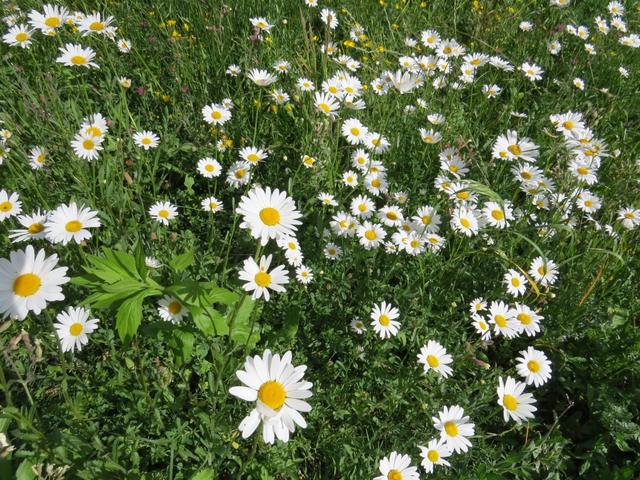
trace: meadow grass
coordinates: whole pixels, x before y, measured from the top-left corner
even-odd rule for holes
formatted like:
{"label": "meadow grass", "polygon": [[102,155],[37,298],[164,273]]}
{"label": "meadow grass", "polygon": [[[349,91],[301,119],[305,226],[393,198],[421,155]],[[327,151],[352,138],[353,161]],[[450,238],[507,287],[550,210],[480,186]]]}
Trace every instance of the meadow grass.
{"label": "meadow grass", "polygon": [[[66,2],[67,9],[113,15],[119,36],[131,40],[131,51],[123,54],[109,38],[93,35],[82,37],[69,26],[51,38],[36,32],[30,49],[0,45],[0,127],[13,133],[3,146],[10,149],[0,168],[0,188],[20,195],[23,213],[51,211],[72,201],[98,211],[101,224],[85,242],[60,245],[34,239],[33,244],[57,255],[73,280],[64,286],[64,299],[23,320],[6,318],[1,325],[0,429],[11,444],[0,458],[0,478],[36,479],[31,465],[69,466],[64,478],[190,479],[227,478],[276,479],[374,478],[380,460],[393,451],[411,454],[413,466],[420,463],[418,447],[439,436],[431,420],[445,406],[460,405],[476,425],[469,452],[450,456],[451,467],[436,466],[434,478],[500,479],[635,478],[640,475],[639,444],[638,229],[622,228],[617,211],[639,206],[640,110],[638,106],[640,53],[619,43],[620,32],[599,33],[593,20],[598,14],[612,21],[605,1],[583,1],[558,9],[545,1],[320,1],[320,8],[308,8],[302,0],[211,2],[184,0]],[[513,73],[485,66],[465,88],[434,89],[431,79],[403,96],[393,88],[382,96],[364,90],[365,110],[340,109],[335,121],[317,111],[312,94],[299,91],[294,82],[306,76],[317,86],[343,69],[335,60],[341,52],[362,62],[356,75],[366,86],[386,70],[399,70],[398,57],[431,53],[420,43],[420,32],[429,28],[457,41],[469,51],[501,56],[516,66]],[[287,443],[264,444],[260,431],[243,440],[237,426],[251,408],[228,393],[245,358],[266,350],[293,353],[293,365],[307,365],[305,379],[313,383],[306,429],[297,428]],[[287,191],[303,216],[296,235],[314,278],[308,286],[296,281],[291,267],[286,292],[252,301],[237,276],[246,258],[273,253],[275,266],[287,263],[273,240],[263,247],[242,228],[237,208],[242,196],[257,184]],[[391,193],[406,192],[405,216],[428,203],[441,213],[444,246],[439,253],[389,254],[382,247],[366,250],[355,239],[337,236],[330,228],[331,217],[362,193],[372,197],[377,207],[397,203]],[[454,233],[448,222],[457,204],[433,185],[441,170],[439,152],[453,146],[471,169],[468,176],[480,204],[493,199],[512,204],[518,216],[507,229],[483,228],[478,236]],[[510,172],[514,163],[492,158],[493,142],[509,129],[533,140],[541,151],[534,165],[556,183],[552,193],[566,193],[573,207],[536,208]],[[496,392],[499,378],[517,377],[514,360],[528,345],[545,352],[552,363],[552,379],[540,388],[526,387],[537,399],[535,417],[521,424],[504,421]],[[390,194],[375,197],[361,184],[353,190],[341,182],[355,149],[340,133],[343,120],[353,117],[388,139],[391,147],[381,155]],[[475,298],[526,303],[544,317],[538,335],[484,339],[472,327],[468,304]],[[580,111],[586,124],[608,147],[594,185],[581,184],[569,171],[570,152],[548,116]],[[80,352],[62,352],[53,326],[58,312],[75,305],[90,306],[100,325]],[[538,255],[558,264],[558,282],[545,288],[529,277],[527,296],[515,300],[505,290],[502,277],[511,268],[525,273]],[[70,142],[87,116],[100,112],[110,123],[98,160],[89,162],[74,155]],[[251,182],[234,189],[224,179],[242,146],[264,147],[270,156],[252,168]],[[453,376],[444,380],[415,361],[427,340],[438,340],[453,357]],[[401,327],[396,335],[382,341],[369,324],[372,305],[385,301],[399,307]],[[99,69],[68,67],[54,61],[66,42],[94,48]],[[165,293],[188,303],[190,314],[177,325],[159,320],[156,302]],[[253,68],[268,69],[279,59],[290,62],[290,71],[269,88],[258,87],[245,76]],[[203,106],[233,99],[232,119],[220,127],[202,121]],[[149,206],[165,199],[178,207],[179,215],[165,227],[148,215]],[[602,200],[602,208],[590,216],[575,206],[577,188],[587,188]],[[9,231],[21,226],[13,217],[0,222],[0,258],[26,246],[10,243]],[[195,168],[202,157],[216,158],[225,170],[220,178],[204,179]],[[134,144],[132,135],[150,129],[160,137],[159,147],[145,151]],[[640,4],[628,0],[624,17],[629,33],[640,30]],[[595,56],[585,52],[585,41],[566,32],[566,25],[588,25]],[[28,158],[32,146],[44,146],[48,155],[44,169],[30,169]],[[530,82],[517,67],[529,60],[544,69],[542,80]],[[262,15],[275,26],[258,40],[248,19]],[[43,8],[40,1],[3,2],[3,17],[17,4],[23,12]],[[333,7],[341,23],[336,30],[326,28],[318,12]],[[199,202],[209,195],[222,200],[224,208],[216,213],[203,212]],[[418,133],[420,127],[439,131],[444,139],[436,145],[425,144]],[[121,276],[117,293],[97,272],[105,259],[109,275]],[[326,242],[335,242],[344,252],[335,262],[324,255]],[[333,194],[340,207],[323,206],[316,198],[321,191]],[[481,91],[483,85],[499,84],[503,93],[491,100]],[[345,44],[354,25],[362,25],[366,38]],[[269,95],[277,87],[292,97],[280,106]],[[319,47],[333,40],[340,51],[330,58]],[[369,326],[362,336],[349,327],[354,317]],[[563,44],[559,55],[551,55],[546,45],[556,38]],[[427,119],[428,113],[442,113],[445,123],[434,126]],[[163,268],[148,268],[144,256],[158,258]],[[224,72],[233,63],[243,71],[237,78]],[[313,169],[304,168],[303,154],[317,159]],[[524,19],[534,23],[530,33],[518,28]],[[405,45],[405,37],[416,38],[419,50]],[[587,84],[582,92],[572,83],[576,76]],[[457,79],[460,64],[454,62],[450,83]],[[131,88],[121,87],[120,76],[131,78]]]}

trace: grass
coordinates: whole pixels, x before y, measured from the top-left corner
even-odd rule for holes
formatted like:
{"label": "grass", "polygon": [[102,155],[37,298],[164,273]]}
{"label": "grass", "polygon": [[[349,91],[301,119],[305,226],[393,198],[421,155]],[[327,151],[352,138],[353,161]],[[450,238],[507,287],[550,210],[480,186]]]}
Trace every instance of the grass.
{"label": "grass", "polygon": [[[163,290],[192,281],[210,282],[236,295],[227,307],[219,302],[223,331],[188,319],[177,328],[158,319],[154,298],[144,300],[140,329],[122,341],[116,326],[117,304],[93,309],[101,324],[81,352],[62,354],[51,324],[65,305],[78,305],[101,288],[99,282],[66,284],[64,302],[52,302],[41,315],[1,323],[1,427],[16,449],[0,462],[0,478],[31,479],[31,464],[70,466],[65,478],[197,479],[214,478],[373,478],[380,459],[394,450],[411,454],[415,466],[420,459],[416,446],[436,436],[431,419],[443,406],[459,404],[477,425],[469,453],[451,456],[451,468],[437,468],[435,478],[513,479],[596,478],[632,479],[639,475],[638,375],[638,232],[624,230],[616,220],[618,208],[638,204],[639,112],[637,108],[639,53],[617,43],[618,33],[598,34],[592,19],[606,13],[606,1],[582,2],[560,10],[543,1],[416,2],[328,1],[321,4],[336,9],[341,25],[330,33],[319,20],[319,12],[296,0],[209,2],[163,0],[156,2],[65,1],[69,10],[95,10],[114,16],[120,32],[134,44],[130,54],[121,54],[109,40],[65,31],[52,38],[36,35],[30,50],[0,46],[0,121],[14,134],[7,144],[12,150],[0,169],[1,188],[20,193],[24,212],[53,209],[72,200],[98,210],[102,225],[84,245],[38,245],[58,254],[73,278],[80,278],[103,247],[134,256],[154,256],[166,266],[151,277]],[[354,116],[389,139],[392,147],[382,156],[392,191],[407,192],[406,213],[430,203],[441,213],[446,244],[441,254],[389,255],[326,232],[334,212],[317,201],[318,192],[332,192],[344,210],[363,187],[351,191],[340,182],[354,149],[340,135],[341,120]],[[340,111],[340,120],[332,123],[314,109],[312,96],[297,91],[294,80],[303,75],[319,86],[339,69],[320,49],[328,37],[363,65],[356,75],[365,83],[398,66],[398,57],[411,51],[402,42],[428,27],[474,51],[502,55],[516,66],[530,60],[544,69],[543,80],[534,84],[521,75],[484,67],[469,88],[434,90],[429,84],[406,95],[363,93],[368,108],[358,112]],[[249,186],[234,190],[220,178],[208,180],[196,174],[197,159],[212,155],[227,169],[243,144],[268,148],[270,157],[255,168],[251,183],[287,190],[304,216],[297,236],[315,279],[308,287],[292,280],[283,294],[243,305],[238,271],[244,259],[256,254],[256,242],[240,226],[234,209]],[[603,208],[593,216],[619,234],[613,238],[576,208],[565,218],[558,209],[536,210],[510,174],[511,164],[490,158],[495,138],[512,128],[541,147],[537,166],[556,182],[557,191],[569,194],[580,185],[567,171],[569,154],[548,116],[568,111],[582,112],[586,123],[616,154],[603,159],[596,184],[588,188],[603,199]],[[228,393],[246,356],[260,354],[266,347],[275,352],[293,351],[294,365],[307,364],[306,379],[314,383],[307,429],[297,429],[289,442],[266,446],[258,435],[242,440],[237,426],[251,408]],[[541,335],[484,343],[470,325],[468,303],[476,297],[509,301],[501,279],[509,268],[526,270],[539,254],[559,264],[559,282],[551,289],[530,290],[524,301],[544,315]],[[453,203],[433,186],[440,169],[438,155],[444,146],[458,147],[484,200],[494,193],[512,202],[526,217],[505,230],[483,229],[489,237],[457,235],[447,226]],[[515,357],[530,345],[544,351],[553,363],[552,381],[532,391],[539,405],[534,419],[521,425],[504,422],[496,394],[497,378],[515,374]],[[69,145],[83,118],[99,111],[112,122],[99,159],[90,163],[75,157]],[[353,317],[368,319],[372,305],[384,299],[399,307],[402,325],[398,335],[382,342],[370,329],[361,337],[350,330]],[[292,70],[275,85],[292,95],[287,105],[275,106],[266,91],[248,81],[243,72],[283,59],[290,61]],[[454,375],[446,381],[424,373],[415,356],[428,339],[438,340],[453,356]],[[100,70],[70,68],[55,63],[59,47],[70,41],[93,47]],[[227,97],[234,100],[233,118],[221,130],[202,122],[201,107]],[[446,116],[440,145],[424,145],[417,133],[434,111]],[[177,204],[181,215],[166,228],[151,219],[146,210],[159,199]],[[589,56],[580,39],[560,30],[569,24],[588,24],[597,55]],[[162,139],[158,149],[143,151],[132,144],[133,132],[151,129]],[[262,42],[251,42],[250,17],[261,15],[276,25]],[[33,145],[46,146],[51,166],[33,171],[25,160]],[[0,224],[1,258],[24,245],[11,245],[7,233],[18,225],[14,218]],[[364,26],[368,40],[350,48],[342,44],[355,22]],[[200,199],[211,194],[224,201],[224,211],[214,215],[201,211]],[[629,1],[625,18],[630,32],[639,30],[640,10]],[[341,260],[327,260],[322,251],[327,241],[336,241],[344,250]],[[504,89],[497,99],[486,99],[480,86],[495,83]],[[559,57],[547,53],[547,41],[556,37],[564,44]],[[313,170],[303,168],[300,158],[307,153],[318,160]],[[237,79],[224,74],[232,62],[244,70]],[[220,138],[234,141],[226,153],[215,150]],[[271,242],[263,251],[286,263]],[[535,23],[531,33],[517,29],[523,19]],[[118,85],[119,75],[133,79],[128,91]],[[40,7],[40,2],[20,1],[23,11]],[[574,77],[585,79],[585,92],[572,86]],[[428,108],[404,112],[422,98]],[[626,80],[617,71],[622,64],[632,73]]]}

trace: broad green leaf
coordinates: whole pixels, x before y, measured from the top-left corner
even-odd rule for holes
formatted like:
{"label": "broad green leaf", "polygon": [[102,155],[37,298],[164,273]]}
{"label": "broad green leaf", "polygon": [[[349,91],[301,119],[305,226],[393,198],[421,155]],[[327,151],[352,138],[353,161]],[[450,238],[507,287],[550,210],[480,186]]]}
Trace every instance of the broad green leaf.
{"label": "broad green leaf", "polygon": [[[259,340],[259,333],[257,323],[259,316],[259,310],[252,315],[255,305],[255,303],[250,296],[246,295],[239,300],[240,303],[237,309],[232,308],[229,312],[230,317],[228,318],[230,333],[229,333],[231,340],[239,344],[246,344],[252,346]],[[235,314],[235,320],[233,317]]]}
{"label": "broad green leaf", "polygon": [[205,469],[207,470],[202,470],[191,477],[191,480],[213,480],[215,477],[215,473],[213,469]]}
{"label": "broad green leaf", "polygon": [[188,329],[180,328],[175,328],[172,332],[172,336],[169,341],[169,345],[173,351],[178,365],[183,365],[190,359],[192,352],[195,339],[194,335]]}
{"label": "broad green leaf", "polygon": [[32,463],[28,459],[24,459],[21,463],[16,471],[16,480],[32,480],[36,478],[36,476],[32,469]]}
{"label": "broad green leaf", "polygon": [[169,265],[174,271],[179,272],[183,271],[194,263],[194,257],[192,252],[185,252],[185,253],[178,255],[174,257],[170,260]]}

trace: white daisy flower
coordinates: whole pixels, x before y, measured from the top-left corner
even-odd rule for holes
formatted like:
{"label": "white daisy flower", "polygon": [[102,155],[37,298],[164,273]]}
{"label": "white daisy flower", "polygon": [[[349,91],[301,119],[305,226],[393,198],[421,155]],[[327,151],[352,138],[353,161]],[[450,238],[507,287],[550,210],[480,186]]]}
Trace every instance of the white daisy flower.
{"label": "white daisy flower", "polygon": [[179,324],[188,313],[186,307],[176,298],[166,294],[163,298],[159,299],[157,303],[158,307],[157,310],[160,317],[165,321],[175,324]]}
{"label": "white daisy flower", "polygon": [[476,424],[469,422],[469,416],[464,416],[464,411],[459,405],[454,405],[450,407],[446,407],[438,413],[438,417],[431,417],[434,423],[434,427],[439,431],[443,440],[445,440],[450,449],[458,453],[467,452],[471,444],[467,437],[473,436],[475,432],[474,428]]}
{"label": "white daisy flower", "polygon": [[379,305],[373,305],[370,317],[372,319],[371,326],[373,326],[375,332],[379,334],[382,339],[389,338],[396,335],[401,324],[401,323],[395,320],[400,314],[399,309],[384,301]]}
{"label": "white daisy flower", "polygon": [[440,374],[444,378],[449,377],[453,371],[451,367],[447,366],[453,361],[451,355],[447,354],[446,349],[438,342],[430,339],[427,344],[421,348],[420,352],[418,355],[418,363],[423,364],[424,372],[427,373],[431,370],[433,370]]}
{"label": "white daisy flower", "polygon": [[95,57],[95,53],[92,48],[83,46],[79,44],[72,44],[68,43],[63,47],[59,47],[60,55],[56,60],[57,63],[61,63],[66,66],[73,66],[71,67],[82,66],[88,68],[100,68],[93,60]]}
{"label": "white daisy flower", "polygon": [[535,387],[539,387],[547,382],[551,377],[551,364],[544,352],[537,350],[531,346],[526,349],[519,352],[521,356],[517,358],[516,370],[521,377],[524,378],[527,385],[535,384]]}
{"label": "white daisy flower", "polygon": [[177,217],[178,213],[177,207],[169,202],[164,201],[160,201],[155,203],[150,207],[148,211],[150,216],[155,220],[166,226],[169,224],[169,221]]}
{"label": "white daisy flower", "polygon": [[159,143],[159,138],[153,131],[146,131],[136,132],[133,136],[133,138],[135,145],[146,150],[157,147]]}
{"label": "white daisy flower", "polygon": [[295,431],[296,425],[305,429],[307,425],[301,413],[311,411],[311,406],[304,400],[312,396],[311,388],[313,383],[302,380],[306,369],[305,365],[294,367],[291,363],[292,354],[289,350],[281,358],[279,354],[272,355],[271,351],[267,349],[262,356],[247,357],[244,366],[244,370],[236,370],[236,375],[244,385],[230,388],[229,393],[243,400],[250,402],[255,402],[255,408],[240,422],[239,429],[244,439],[250,437],[262,422],[263,428],[262,437],[265,443],[273,444],[276,437],[283,442],[287,442],[291,433]]}
{"label": "white daisy flower", "polygon": [[214,196],[204,198],[201,202],[201,206],[204,211],[215,213],[222,211],[223,207],[223,203]]}
{"label": "white daisy flower", "polygon": [[11,252],[8,259],[4,258],[0,259],[0,312],[4,318],[11,317],[21,320],[25,319],[29,311],[33,311],[37,316],[47,306],[47,302],[64,300],[61,285],[66,283],[70,280],[66,275],[67,267],[57,267],[58,259],[57,255],[45,256],[45,251],[40,249],[36,255],[32,246],[28,245],[25,250],[19,250]]}
{"label": "white daisy flower", "polygon": [[209,124],[218,125],[223,125],[232,117],[231,110],[220,104],[213,103],[205,106],[202,109],[203,120]]}
{"label": "white daisy flower", "polygon": [[41,213],[39,209],[31,215],[21,215],[17,216],[17,221],[25,228],[21,229],[15,229],[10,231],[9,238],[11,238],[13,243],[41,239],[45,238],[45,224],[47,217],[47,213]]}
{"label": "white daisy flower", "polygon": [[19,199],[19,194],[13,191],[10,195],[6,190],[2,189],[0,192],[0,223],[11,217],[20,214],[22,209],[22,203]]}
{"label": "white daisy flower", "polygon": [[268,272],[272,258],[272,254],[266,257],[263,255],[260,259],[259,265],[251,256],[243,262],[243,269],[240,271],[239,278],[246,282],[243,286],[244,291],[253,292],[252,297],[255,301],[264,295],[265,301],[270,301],[270,296],[269,289],[280,293],[286,291],[282,285],[289,283],[288,274],[284,266],[279,266]]}
{"label": "white daisy flower", "polygon": [[81,307],[68,307],[66,311],[60,312],[56,317],[57,323],[54,323],[54,327],[59,338],[62,351],[67,352],[81,351],[82,347],[87,344],[89,340],[88,336],[98,328],[99,319],[89,319],[90,311]]}
{"label": "white daisy flower", "polygon": [[296,270],[296,279],[301,283],[306,285],[310,283],[313,279],[313,275],[312,270],[308,267],[301,265]]}
{"label": "white daisy flower", "polygon": [[92,237],[91,232],[87,229],[101,227],[101,222],[97,216],[98,212],[82,206],[78,207],[74,201],[68,205],[62,204],[57,208],[48,214],[45,226],[45,233],[47,240],[53,243],[61,243],[66,246],[72,240],[79,243]]}
{"label": "white daisy flower", "polygon": [[524,420],[534,418],[534,413],[537,409],[534,405],[536,401],[532,394],[523,392],[527,384],[518,381],[508,376],[506,382],[499,376],[499,385],[497,389],[498,397],[498,404],[503,407],[503,415],[505,422],[512,418],[518,425]]}
{"label": "white daisy flower", "polygon": [[421,463],[426,472],[430,474],[433,473],[435,465],[450,466],[450,463],[445,458],[449,457],[453,453],[447,443],[443,438],[430,440],[426,447],[419,445],[418,446],[421,452],[421,456],[423,459]]}
{"label": "white daisy flower", "polygon": [[411,465],[411,459],[409,455],[401,454],[394,451],[389,456],[380,460],[379,465],[380,476],[374,477],[374,480],[419,480],[419,475],[417,467]]}
{"label": "white daisy flower", "polygon": [[210,157],[204,157],[198,161],[197,168],[199,174],[206,178],[212,178],[220,176],[222,172],[222,168],[220,164],[217,160]]}
{"label": "white daisy flower", "polygon": [[509,293],[515,297],[517,297],[525,294],[527,287],[527,281],[525,277],[521,273],[514,269],[509,269],[509,271],[504,275],[503,282],[507,288],[508,293]]}

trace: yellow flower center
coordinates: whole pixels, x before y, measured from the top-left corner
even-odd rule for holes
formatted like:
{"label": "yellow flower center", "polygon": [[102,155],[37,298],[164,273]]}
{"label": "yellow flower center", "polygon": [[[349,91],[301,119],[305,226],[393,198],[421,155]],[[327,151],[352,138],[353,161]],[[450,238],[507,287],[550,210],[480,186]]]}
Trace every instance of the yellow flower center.
{"label": "yellow flower center", "polygon": [[375,188],[379,188],[381,185],[381,181],[379,179],[375,178],[371,181],[371,185]]}
{"label": "yellow flower center", "polygon": [[25,32],[19,32],[15,37],[15,41],[20,42],[25,42],[29,37],[27,33]]}
{"label": "yellow flower center", "polygon": [[280,214],[277,209],[271,207],[267,207],[260,210],[259,216],[263,223],[268,226],[273,226],[279,224],[280,220]]}
{"label": "yellow flower center", "polygon": [[542,276],[544,276],[546,272],[545,273],[545,269],[544,265],[541,265],[537,270],[538,274]]}
{"label": "yellow flower center", "polygon": [[215,168],[212,164],[208,164],[205,166],[205,170],[208,172],[213,172]]}
{"label": "yellow flower center", "polygon": [[91,127],[87,128],[86,133],[95,137],[98,137],[102,135],[102,130],[95,126],[89,126]]}
{"label": "yellow flower center", "polygon": [[440,457],[439,452],[436,450],[429,450],[427,454],[427,459],[433,463],[434,463],[438,461]]}
{"label": "yellow flower center", "polygon": [[162,218],[168,218],[170,214],[169,210],[163,209],[158,212],[158,216]]}
{"label": "yellow flower center", "polygon": [[504,219],[504,215],[502,211],[500,210],[493,210],[491,213],[491,215],[494,219],[499,221]]}
{"label": "yellow flower center", "polygon": [[624,217],[627,219],[634,219],[635,217],[633,213],[629,212],[627,213],[625,213]]}
{"label": "yellow flower center", "polygon": [[358,210],[363,213],[368,210],[366,204],[362,203],[358,205]]}
{"label": "yellow flower center", "polygon": [[324,113],[328,113],[332,110],[331,109],[329,105],[325,103],[321,103],[320,105],[319,103],[319,107]]}
{"label": "yellow flower center", "polygon": [[338,90],[336,86],[330,86],[329,88],[328,86],[328,91],[333,94],[336,94]]}
{"label": "yellow flower center", "polygon": [[72,64],[77,65],[82,65],[87,63],[87,58],[81,55],[73,55],[70,60]]}
{"label": "yellow flower center", "polygon": [[590,172],[589,171],[586,167],[580,166],[577,168],[577,172],[581,175],[586,175]]}
{"label": "yellow flower center", "polygon": [[285,402],[286,396],[286,392],[283,386],[278,381],[270,380],[261,385],[258,391],[258,399],[263,403],[273,410],[279,410]]}
{"label": "yellow flower center", "polygon": [[262,288],[266,288],[271,285],[271,275],[268,273],[264,271],[260,271],[255,275],[254,280],[257,285]]}
{"label": "yellow flower center", "polygon": [[26,297],[33,295],[40,289],[41,283],[41,279],[38,275],[31,273],[27,273],[19,276],[14,280],[13,286],[13,290],[15,294],[19,296]]}
{"label": "yellow flower center", "polygon": [[449,436],[454,437],[458,435],[458,428],[456,423],[452,421],[449,421],[445,423],[444,427],[445,431]]}
{"label": "yellow flower center", "polygon": [[35,160],[36,160],[36,162],[40,164],[44,163],[45,159],[45,155],[41,154],[37,156]]}
{"label": "yellow flower center", "polygon": [[211,117],[215,120],[219,120],[222,116],[222,114],[218,111],[214,111],[211,113]]}
{"label": "yellow flower center", "polygon": [[141,143],[144,145],[150,145],[152,142],[150,138],[148,137],[144,137],[143,139],[142,137]]}
{"label": "yellow flower center", "polygon": [[585,207],[590,208],[593,206],[593,202],[590,200],[586,200],[584,203]]}
{"label": "yellow flower center", "polygon": [[443,53],[447,55],[451,53],[452,52],[452,48],[448,46],[443,49]]}
{"label": "yellow flower center", "polygon": [[241,179],[245,176],[246,172],[245,169],[238,169],[235,173],[235,177],[239,179]]}
{"label": "yellow flower center", "polygon": [[484,321],[481,321],[477,324],[479,325],[481,330],[487,330],[488,326]]}
{"label": "yellow flower center", "polygon": [[507,146],[507,150],[514,155],[518,156],[519,155],[523,152],[522,151],[519,145],[515,144],[508,147]]}
{"label": "yellow flower center", "polygon": [[539,369],[541,368],[539,362],[535,360],[531,360],[527,363],[527,367],[531,372],[536,373],[541,370]]}
{"label": "yellow flower center", "polygon": [[82,324],[80,323],[73,323],[69,328],[69,334],[75,337],[79,336],[82,332],[84,328]]}
{"label": "yellow flower center", "polygon": [[364,235],[366,239],[372,241],[377,239],[377,235],[375,231],[373,230],[367,230]]}
{"label": "yellow flower center", "polygon": [[394,212],[392,211],[390,211],[386,213],[386,217],[390,220],[392,220],[394,221],[398,219],[398,215]]}
{"label": "yellow flower center", "polygon": [[461,225],[466,228],[469,228],[471,224],[469,220],[468,219],[463,217],[460,220]]}
{"label": "yellow flower center", "polygon": [[12,203],[8,201],[3,201],[5,202],[0,203],[0,212],[8,212],[13,208],[13,204]]}
{"label": "yellow flower center", "polygon": [[562,125],[565,129],[570,130],[573,128],[574,128],[574,124],[572,121],[568,120],[569,121],[565,121]]}
{"label": "yellow flower center", "polygon": [[354,127],[353,126],[350,130],[350,132],[353,136],[357,136],[360,135],[360,130],[358,128]]}
{"label": "yellow flower center", "polygon": [[43,231],[44,229],[44,225],[40,223],[34,223],[29,226],[27,230],[29,234],[34,235],[39,233]]}
{"label": "yellow flower center", "polygon": [[93,140],[89,139],[85,139],[82,143],[83,148],[86,150],[91,150],[95,147],[95,143]]}
{"label": "yellow flower center", "polygon": [[55,17],[48,17],[44,22],[45,25],[51,28],[56,28],[61,25],[61,21],[59,18]]}
{"label": "yellow flower center", "polygon": [[434,368],[438,367],[440,363],[438,359],[438,358],[433,355],[428,355],[426,359],[427,360],[427,364],[432,368]]}
{"label": "yellow flower center", "polygon": [[518,278],[516,277],[512,277],[511,282],[512,286],[516,287],[516,288],[520,286],[520,282]]}
{"label": "yellow flower center", "polygon": [[465,200],[469,198],[469,192],[465,191],[460,191],[455,193],[456,197],[461,200]]}
{"label": "yellow flower center", "polygon": [[253,153],[252,153],[247,156],[247,160],[250,162],[254,163],[260,160],[260,158],[257,154]]}
{"label": "yellow flower center", "polygon": [[502,328],[506,327],[507,324],[506,319],[503,315],[499,314],[497,315],[495,315],[494,319],[497,325]]}
{"label": "yellow flower center", "polygon": [[518,403],[518,402],[514,396],[507,394],[506,393],[503,397],[503,406],[508,410],[513,411],[517,409]]}
{"label": "yellow flower center", "polygon": [[217,209],[218,205],[216,202],[210,202],[209,205],[210,209],[213,210]]}
{"label": "yellow flower center", "polygon": [[401,472],[395,469],[393,469],[389,471],[387,475],[387,480],[402,480],[403,477],[402,476]]}
{"label": "yellow flower center", "polygon": [[89,29],[93,31],[100,31],[104,29],[105,27],[103,23],[98,21],[94,21],[89,25]]}
{"label": "yellow flower center", "polygon": [[528,314],[522,312],[517,315],[517,319],[524,325],[529,325],[532,321],[532,317]]}
{"label": "yellow flower center", "polygon": [[175,301],[175,300],[168,304],[167,308],[169,312],[173,315],[176,315],[180,313],[182,309],[182,305],[177,301]]}
{"label": "yellow flower center", "polygon": [[381,325],[386,327],[387,326],[390,324],[390,319],[386,314],[382,314],[379,318],[379,322]]}
{"label": "yellow flower center", "polygon": [[410,242],[410,246],[415,249],[419,247],[420,246],[420,242],[419,241],[414,239]]}
{"label": "yellow flower center", "polygon": [[65,228],[66,231],[71,233],[75,233],[81,230],[83,225],[80,221],[76,220],[73,220],[66,223]]}

